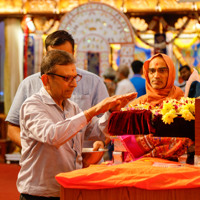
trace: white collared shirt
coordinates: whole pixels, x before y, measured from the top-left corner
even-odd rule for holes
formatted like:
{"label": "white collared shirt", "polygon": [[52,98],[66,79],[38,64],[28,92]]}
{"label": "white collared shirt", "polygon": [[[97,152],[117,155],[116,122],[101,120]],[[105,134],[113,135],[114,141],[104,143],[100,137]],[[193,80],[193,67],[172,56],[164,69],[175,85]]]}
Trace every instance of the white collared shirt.
{"label": "white collared shirt", "polygon": [[46,90],[42,87],[40,91],[26,100],[23,104],[20,111],[20,120],[22,151],[21,162],[20,160],[21,169],[18,175],[17,186],[19,192],[39,196],[49,196],[58,197],[60,192],[60,185],[56,182],[55,177],[58,173],[70,171],[82,168],[82,159],[81,152],[84,138],[95,140],[104,140],[105,137],[102,131],[107,132],[107,120],[110,114],[106,113],[100,118],[94,117],[90,123],[87,123],[86,117],[77,104],[69,100],[64,101],[64,111],[56,104]]}

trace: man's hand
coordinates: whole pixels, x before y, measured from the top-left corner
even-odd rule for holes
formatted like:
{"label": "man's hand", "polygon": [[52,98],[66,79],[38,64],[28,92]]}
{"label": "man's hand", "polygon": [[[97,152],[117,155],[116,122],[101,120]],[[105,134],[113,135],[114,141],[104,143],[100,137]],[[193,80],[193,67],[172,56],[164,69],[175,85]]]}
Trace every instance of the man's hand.
{"label": "man's hand", "polygon": [[9,123],[8,126],[7,134],[8,136],[11,140],[13,142],[18,146],[21,148],[21,144],[20,133],[20,127],[16,125]]}
{"label": "man's hand", "polygon": [[99,103],[91,108],[85,111],[84,112],[85,115],[87,119],[87,121],[89,121],[91,120],[93,116],[100,115],[98,114],[104,113],[109,110],[112,112],[113,111],[117,111],[124,107],[131,101],[137,97],[137,93],[135,91],[134,93],[130,93],[122,95],[117,95],[110,97],[107,98],[103,100]]}
{"label": "man's hand", "polygon": [[104,142],[102,141],[95,141],[93,144],[93,151],[98,151],[100,149],[104,149]]}

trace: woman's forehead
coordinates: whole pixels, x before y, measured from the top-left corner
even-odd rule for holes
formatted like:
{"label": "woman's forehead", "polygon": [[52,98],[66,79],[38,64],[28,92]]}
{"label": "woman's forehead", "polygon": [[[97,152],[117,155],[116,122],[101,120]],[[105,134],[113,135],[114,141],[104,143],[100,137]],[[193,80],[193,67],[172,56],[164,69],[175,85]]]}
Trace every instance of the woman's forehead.
{"label": "woman's forehead", "polygon": [[165,61],[162,57],[158,56],[154,58],[149,62],[149,67],[155,67],[160,65],[164,66],[168,66],[167,65]]}

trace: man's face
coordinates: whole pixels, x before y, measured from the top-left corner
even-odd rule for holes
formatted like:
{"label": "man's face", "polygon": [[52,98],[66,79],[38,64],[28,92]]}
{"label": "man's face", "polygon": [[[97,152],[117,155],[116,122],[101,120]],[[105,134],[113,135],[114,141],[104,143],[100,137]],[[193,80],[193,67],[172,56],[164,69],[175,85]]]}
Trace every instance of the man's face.
{"label": "man's face", "polygon": [[48,50],[47,48],[48,51],[57,49],[58,50],[62,50],[67,52],[71,54],[75,53],[74,52],[72,46],[70,42],[66,41],[65,43],[60,45],[54,46],[48,46]]}
{"label": "man's face", "polygon": [[157,89],[162,89],[166,87],[168,79],[169,74],[169,70],[166,63],[165,62],[163,58],[158,56],[159,57],[156,57],[152,60],[151,60],[149,64],[148,75],[149,81],[152,87],[152,88]]}
{"label": "man's face", "polygon": [[[69,64],[71,65],[56,65],[54,73],[54,75],[48,75],[49,79],[49,90],[51,94],[51,95],[56,102],[62,101],[71,97],[72,94],[74,89],[77,85],[77,83],[75,79],[73,79],[77,74],[75,65],[73,64]],[[66,80],[64,77],[65,77],[70,80]],[[63,77],[59,77],[62,76],[64,76]],[[56,76],[59,75],[61,76]]]}
{"label": "man's face", "polygon": [[183,80],[186,81],[188,80],[191,74],[190,70],[189,70],[185,68],[184,68],[180,71],[180,75]]}
{"label": "man's face", "polygon": [[[53,93],[53,96],[57,97],[63,100],[70,98],[74,89],[77,85],[76,80],[74,80],[70,83],[65,81],[64,78],[60,77],[54,75],[51,80],[53,80],[51,86],[51,93]],[[76,76],[77,74],[76,69],[74,64],[73,64],[65,66],[66,65],[57,65],[55,69],[56,69],[56,72],[53,73],[63,76]],[[72,46],[70,42],[66,41],[65,43],[60,45],[54,46],[48,46],[48,51],[53,50],[62,50],[72,54],[74,53]]]}

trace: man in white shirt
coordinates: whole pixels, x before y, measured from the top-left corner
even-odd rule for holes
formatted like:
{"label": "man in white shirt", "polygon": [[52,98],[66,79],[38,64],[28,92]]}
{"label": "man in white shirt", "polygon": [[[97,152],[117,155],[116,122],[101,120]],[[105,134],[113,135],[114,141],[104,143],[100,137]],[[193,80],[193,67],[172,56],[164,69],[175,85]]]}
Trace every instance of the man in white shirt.
{"label": "man in white shirt", "polygon": [[[20,119],[22,154],[20,163],[21,167],[18,177],[17,184],[18,191],[21,193],[20,200],[28,200],[59,199],[60,191],[59,185],[54,178],[58,173],[70,171],[82,168],[82,148],[84,139],[105,140],[105,135],[107,132],[108,119],[111,111],[119,110],[136,97],[136,93],[132,93],[128,95],[113,96],[105,99],[96,105],[84,111],[81,110],[77,104],[69,100],[73,92],[77,85],[77,82],[81,80],[81,75],[77,74],[73,56],[65,51],[57,50],[52,50],[47,53],[42,62],[41,69],[41,78],[43,85],[39,92],[26,99],[20,110]],[[94,117],[102,113],[106,113],[100,118]]]}
{"label": "man in white shirt", "polygon": [[[40,78],[40,73],[37,73],[30,76],[23,80],[18,88],[17,92],[13,101],[10,109],[6,119],[9,123],[8,128],[8,135],[11,140],[21,148],[20,132],[19,121],[19,111],[22,104],[27,98],[39,91],[42,86],[42,82]],[[108,93],[104,83],[102,79],[98,76],[92,73],[82,69],[77,68],[77,72],[82,75],[82,79],[80,83],[75,89],[70,99],[78,104],[81,109],[85,110],[95,105],[105,98],[108,97]],[[72,36],[67,32],[63,30],[58,30],[48,35],[45,41],[45,47],[47,51],[55,49],[63,50],[69,53],[74,54],[74,40]],[[85,141],[85,147],[93,146],[90,141]]]}

